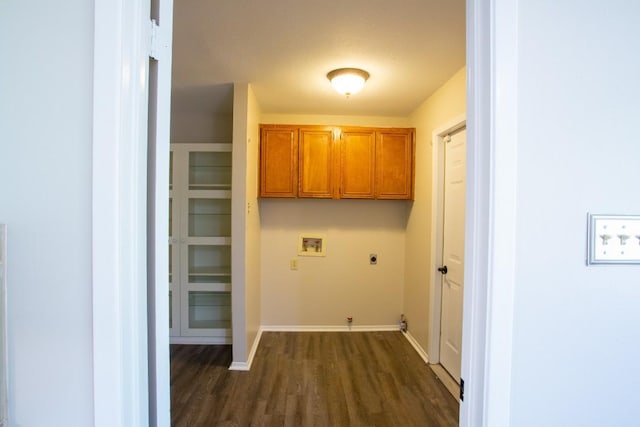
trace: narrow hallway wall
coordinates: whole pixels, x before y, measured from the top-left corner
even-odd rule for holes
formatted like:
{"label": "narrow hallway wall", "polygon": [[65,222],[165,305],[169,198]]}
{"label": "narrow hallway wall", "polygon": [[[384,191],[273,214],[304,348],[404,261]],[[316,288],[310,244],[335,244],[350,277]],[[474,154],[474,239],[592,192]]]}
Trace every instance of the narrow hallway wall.
{"label": "narrow hallway wall", "polygon": [[409,332],[426,354],[429,340],[429,323],[430,315],[429,284],[431,273],[428,266],[431,258],[431,228],[432,214],[431,210],[432,198],[432,134],[434,130],[456,117],[466,113],[466,67],[463,67],[417,109],[410,115],[410,126],[415,127],[417,136],[416,150],[415,199],[409,210],[406,230],[404,306],[404,313],[408,319]]}

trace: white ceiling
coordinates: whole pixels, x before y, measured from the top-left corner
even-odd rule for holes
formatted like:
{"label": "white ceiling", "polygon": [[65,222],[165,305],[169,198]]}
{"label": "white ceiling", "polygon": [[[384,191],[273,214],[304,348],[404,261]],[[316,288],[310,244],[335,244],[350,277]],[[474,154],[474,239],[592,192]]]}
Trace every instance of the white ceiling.
{"label": "white ceiling", "polygon": [[[465,64],[465,0],[174,0],[173,77],[173,108],[190,110],[194,108],[222,112],[231,108],[232,93],[230,82],[250,82],[263,112],[268,113],[406,116]],[[333,90],[325,76],[331,69],[353,66],[367,70],[371,76],[362,92],[346,98]]]}

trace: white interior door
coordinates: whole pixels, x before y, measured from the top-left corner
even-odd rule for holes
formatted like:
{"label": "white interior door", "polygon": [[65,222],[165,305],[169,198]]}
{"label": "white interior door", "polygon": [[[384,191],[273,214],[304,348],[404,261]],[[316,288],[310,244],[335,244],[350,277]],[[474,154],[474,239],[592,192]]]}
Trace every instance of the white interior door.
{"label": "white interior door", "polygon": [[440,349],[440,362],[456,381],[460,384],[462,329],[462,317],[464,281],[464,243],[465,213],[466,129],[462,128],[451,135],[445,138],[444,206],[443,243],[443,255],[441,271],[442,275],[442,299]]}

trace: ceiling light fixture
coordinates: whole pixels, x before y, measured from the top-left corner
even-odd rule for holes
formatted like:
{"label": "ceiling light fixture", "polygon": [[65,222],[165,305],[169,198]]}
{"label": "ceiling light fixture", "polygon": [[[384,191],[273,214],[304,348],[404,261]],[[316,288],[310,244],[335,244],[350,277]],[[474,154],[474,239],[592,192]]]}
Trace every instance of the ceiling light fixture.
{"label": "ceiling light fixture", "polygon": [[336,91],[347,96],[347,97],[360,91],[369,77],[369,73],[361,69],[353,68],[343,68],[330,71],[327,76]]}

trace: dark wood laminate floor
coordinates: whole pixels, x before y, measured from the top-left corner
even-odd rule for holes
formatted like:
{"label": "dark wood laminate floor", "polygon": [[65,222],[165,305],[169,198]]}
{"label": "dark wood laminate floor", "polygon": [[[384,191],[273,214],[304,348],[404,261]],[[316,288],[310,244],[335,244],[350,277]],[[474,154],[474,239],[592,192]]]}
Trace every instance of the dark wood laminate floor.
{"label": "dark wood laminate floor", "polygon": [[264,332],[250,372],[228,371],[231,360],[231,346],[171,345],[171,410],[172,426],[432,426],[458,426],[458,403],[438,380],[435,375],[416,353],[400,332]]}

